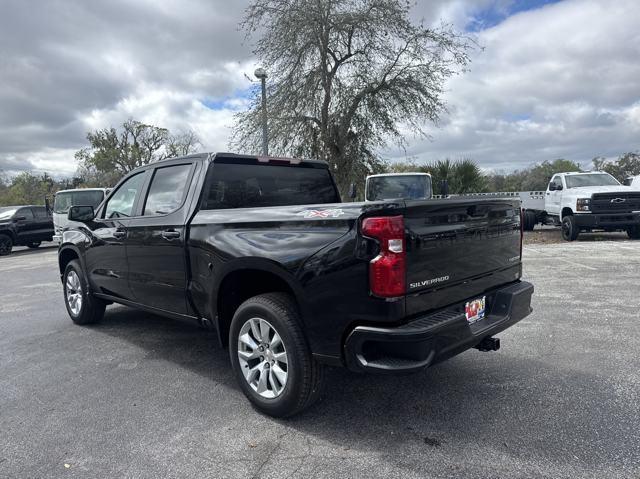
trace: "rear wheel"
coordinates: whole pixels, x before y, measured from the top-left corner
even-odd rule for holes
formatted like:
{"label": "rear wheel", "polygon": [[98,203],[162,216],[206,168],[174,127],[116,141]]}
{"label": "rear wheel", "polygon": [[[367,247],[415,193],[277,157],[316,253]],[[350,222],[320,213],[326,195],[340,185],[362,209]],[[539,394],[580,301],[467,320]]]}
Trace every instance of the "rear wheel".
{"label": "rear wheel", "polygon": [[32,249],[34,249],[38,248],[41,244],[40,240],[35,242],[31,242],[27,244],[28,247]]}
{"label": "rear wheel", "polygon": [[11,237],[7,235],[4,234],[0,234],[0,256],[8,255],[11,253],[13,245],[13,241]]}
{"label": "rear wheel", "polygon": [[635,225],[627,228],[627,233],[630,239],[640,239],[640,225]]}
{"label": "rear wheel", "polygon": [[526,231],[531,231],[534,229],[536,222],[537,218],[535,212],[530,210],[526,210],[524,213],[523,218],[523,229]]}
{"label": "rear wheel", "polygon": [[562,218],[562,236],[565,241],[572,241],[576,240],[580,232],[576,222],[574,216],[568,215]]}
{"label": "rear wheel", "polygon": [[315,402],[320,394],[324,368],[313,359],[300,327],[298,307],[290,296],[283,293],[269,293],[253,297],[242,303],[234,315],[230,328],[229,339],[230,357],[235,376],[244,394],[258,410],[273,417],[287,417],[298,413]]}
{"label": "rear wheel", "polygon": [[90,294],[84,274],[78,260],[71,260],[65,269],[63,277],[63,288],[66,307],[69,315],[74,323],[82,325],[95,323],[101,320],[105,311],[106,303]]}

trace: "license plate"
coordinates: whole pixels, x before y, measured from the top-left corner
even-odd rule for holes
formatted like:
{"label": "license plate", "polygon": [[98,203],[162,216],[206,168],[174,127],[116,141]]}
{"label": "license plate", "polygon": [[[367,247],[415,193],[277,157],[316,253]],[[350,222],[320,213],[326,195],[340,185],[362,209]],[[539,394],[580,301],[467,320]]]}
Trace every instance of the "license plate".
{"label": "license plate", "polygon": [[471,324],[477,322],[485,317],[486,296],[482,296],[484,297],[467,302],[465,306],[465,313],[467,321]]}

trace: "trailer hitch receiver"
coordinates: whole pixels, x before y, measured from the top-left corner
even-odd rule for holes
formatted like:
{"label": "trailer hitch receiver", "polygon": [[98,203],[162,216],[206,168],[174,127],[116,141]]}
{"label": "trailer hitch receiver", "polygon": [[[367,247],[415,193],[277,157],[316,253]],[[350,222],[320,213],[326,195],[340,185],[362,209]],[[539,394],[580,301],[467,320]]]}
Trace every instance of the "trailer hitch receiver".
{"label": "trailer hitch receiver", "polygon": [[480,343],[475,346],[475,348],[482,352],[491,351],[496,351],[500,349],[500,339],[491,337],[485,337]]}

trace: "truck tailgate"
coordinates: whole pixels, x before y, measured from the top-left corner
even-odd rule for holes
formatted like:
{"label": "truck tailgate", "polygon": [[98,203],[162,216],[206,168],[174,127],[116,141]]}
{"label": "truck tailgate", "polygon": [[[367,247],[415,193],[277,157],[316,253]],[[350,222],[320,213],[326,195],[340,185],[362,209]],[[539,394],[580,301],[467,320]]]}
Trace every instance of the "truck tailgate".
{"label": "truck tailgate", "polygon": [[474,197],[421,201],[407,201],[404,217],[407,244],[406,249],[406,312],[409,316],[459,301],[482,293],[498,285],[517,280],[521,274],[521,257],[520,202],[518,198],[493,198]]}

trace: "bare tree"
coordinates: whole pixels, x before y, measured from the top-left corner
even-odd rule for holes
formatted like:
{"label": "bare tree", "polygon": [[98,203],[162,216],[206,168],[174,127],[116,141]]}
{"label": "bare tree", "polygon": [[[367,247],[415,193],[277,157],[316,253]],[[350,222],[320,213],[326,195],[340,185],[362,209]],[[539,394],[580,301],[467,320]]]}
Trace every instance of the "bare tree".
{"label": "bare tree", "polygon": [[121,176],[138,167],[156,161],[175,156],[185,155],[193,152],[201,144],[195,132],[190,131],[181,133],[177,135],[171,135],[168,129],[142,123],[133,119],[129,119],[123,123],[122,127],[118,130],[112,127],[94,131],[87,134],[87,139],[91,146],[77,151],[75,157],[79,163],[79,169],[78,174],[84,178],[87,183],[101,183],[108,185],[115,183]]}
{"label": "bare tree", "polygon": [[[255,0],[247,9],[242,25],[248,35],[260,33],[254,52],[269,72],[268,85],[269,136],[271,151],[280,154],[321,158],[330,163],[341,190],[345,191],[349,183],[384,167],[378,151],[390,141],[405,143],[402,129],[426,136],[425,125],[429,122],[436,123],[446,107],[442,97],[445,80],[466,67],[470,60],[468,54],[475,42],[444,25],[434,30],[410,20],[410,3],[402,0]],[[259,152],[261,107],[259,93],[256,89],[250,110],[237,115],[232,147]]]}
{"label": "bare tree", "polygon": [[197,150],[201,145],[201,141],[195,132],[191,130],[173,135],[169,135],[166,144],[166,153],[167,157],[174,157],[187,155]]}

